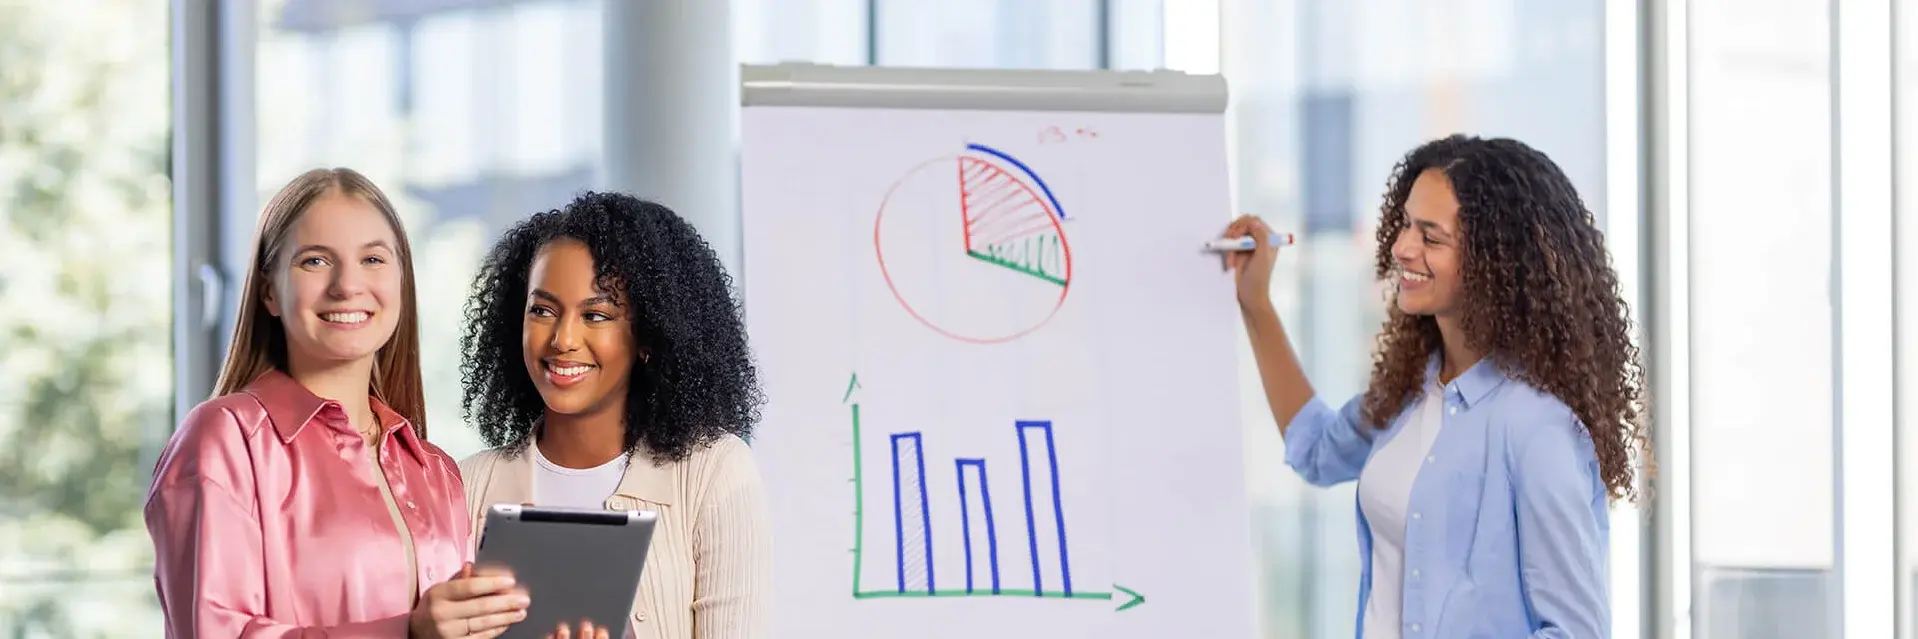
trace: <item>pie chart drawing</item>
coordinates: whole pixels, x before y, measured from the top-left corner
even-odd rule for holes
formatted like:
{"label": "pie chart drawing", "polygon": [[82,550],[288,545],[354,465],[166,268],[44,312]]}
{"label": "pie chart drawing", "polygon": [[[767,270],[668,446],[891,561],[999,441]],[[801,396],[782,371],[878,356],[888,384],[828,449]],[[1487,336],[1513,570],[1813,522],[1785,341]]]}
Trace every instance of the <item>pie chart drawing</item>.
{"label": "pie chart drawing", "polygon": [[880,204],[873,226],[875,254],[883,278],[894,298],[913,319],[943,336],[966,342],[986,344],[1015,340],[1044,326],[1063,306],[1072,281],[1072,258],[1064,228],[1065,212],[1043,179],[1024,163],[1003,152],[981,144],[968,144],[962,152],[928,160],[909,170],[893,184]]}

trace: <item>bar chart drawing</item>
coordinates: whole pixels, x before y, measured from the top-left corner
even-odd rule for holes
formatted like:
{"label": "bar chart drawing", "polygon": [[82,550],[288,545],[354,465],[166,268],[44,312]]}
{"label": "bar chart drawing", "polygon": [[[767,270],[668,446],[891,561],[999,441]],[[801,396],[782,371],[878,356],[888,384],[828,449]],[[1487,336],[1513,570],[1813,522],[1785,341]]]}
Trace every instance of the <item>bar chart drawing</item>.
{"label": "bar chart drawing", "polygon": [[[1061,455],[1052,420],[1020,419],[989,428],[1004,428],[1005,436],[1017,439],[1018,460],[994,460],[983,457],[950,457],[954,481],[950,496],[929,486],[927,464],[939,446],[925,431],[909,430],[887,433],[889,459],[879,464],[880,473],[890,469],[891,478],[875,487],[888,493],[873,505],[891,510],[880,519],[890,524],[889,544],[870,548],[866,543],[866,490],[859,402],[851,402],[854,494],[853,596],[857,599],[932,597],[1011,597],[1112,600],[1111,590],[1086,590],[1075,586],[1060,469]],[[995,507],[991,479],[1016,462],[1019,490],[1017,507],[999,501],[998,508],[1017,509],[1015,542],[1026,551],[1022,557],[1008,557],[1001,541],[1008,522]],[[943,582],[937,568],[945,551],[963,557],[963,574],[956,579],[949,572]],[[867,559],[890,564],[881,583],[868,585],[863,574]],[[957,523],[956,529],[939,529],[941,521]],[[958,510],[950,516],[938,516],[948,508]]]}

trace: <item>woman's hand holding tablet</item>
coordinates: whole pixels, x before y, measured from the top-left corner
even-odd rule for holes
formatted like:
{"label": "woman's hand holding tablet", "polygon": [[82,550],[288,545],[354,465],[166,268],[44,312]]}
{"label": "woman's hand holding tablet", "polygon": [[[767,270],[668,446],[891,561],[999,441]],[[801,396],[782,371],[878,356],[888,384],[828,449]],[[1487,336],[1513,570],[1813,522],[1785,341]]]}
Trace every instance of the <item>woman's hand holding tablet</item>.
{"label": "woman's hand holding tablet", "polygon": [[[413,639],[491,639],[505,633],[512,625],[525,619],[530,599],[524,588],[517,587],[510,570],[500,566],[488,566],[477,573],[469,562],[455,578],[430,587],[415,608],[409,624],[409,637]],[[545,635],[546,639],[610,639],[609,630],[586,621],[581,623],[577,633],[562,623]]]}
{"label": "woman's hand holding tablet", "polygon": [[416,639],[490,638],[499,636],[512,624],[524,619],[530,600],[523,589],[515,587],[515,581],[508,571],[492,570],[476,575],[470,562],[453,578],[430,587],[414,608],[409,624],[409,636]]}

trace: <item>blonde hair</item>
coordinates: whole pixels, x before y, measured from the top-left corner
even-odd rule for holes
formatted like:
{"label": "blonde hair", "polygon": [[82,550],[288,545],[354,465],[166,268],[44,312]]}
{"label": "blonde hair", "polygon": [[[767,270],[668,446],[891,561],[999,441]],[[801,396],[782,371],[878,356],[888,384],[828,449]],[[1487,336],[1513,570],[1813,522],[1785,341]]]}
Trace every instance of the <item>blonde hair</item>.
{"label": "blonde hair", "polygon": [[387,196],[365,176],[348,168],[312,169],[289,182],[268,202],[259,219],[254,250],[240,298],[234,329],[223,368],[214,391],[214,397],[238,392],[268,370],[287,371],[287,337],[281,320],[263,310],[263,299],[280,263],[291,231],[316,200],[335,192],[360,198],[375,207],[391,226],[397,240],[397,257],[403,272],[402,302],[396,331],[376,355],[368,391],[410,422],[418,437],[426,437],[415,279],[410,244],[401,221]]}

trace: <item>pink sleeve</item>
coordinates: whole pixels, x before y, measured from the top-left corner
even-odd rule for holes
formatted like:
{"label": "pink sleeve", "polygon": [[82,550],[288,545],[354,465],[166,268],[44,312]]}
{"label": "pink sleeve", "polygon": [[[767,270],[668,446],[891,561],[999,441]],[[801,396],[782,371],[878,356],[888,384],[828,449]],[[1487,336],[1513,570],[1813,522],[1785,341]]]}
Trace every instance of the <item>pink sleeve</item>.
{"label": "pink sleeve", "polygon": [[406,637],[407,616],[325,628],[292,626],[267,620],[262,541],[248,452],[235,416],[225,409],[204,406],[192,411],[162,458],[145,510],[146,522],[155,547],[155,579],[169,637],[319,638]]}

